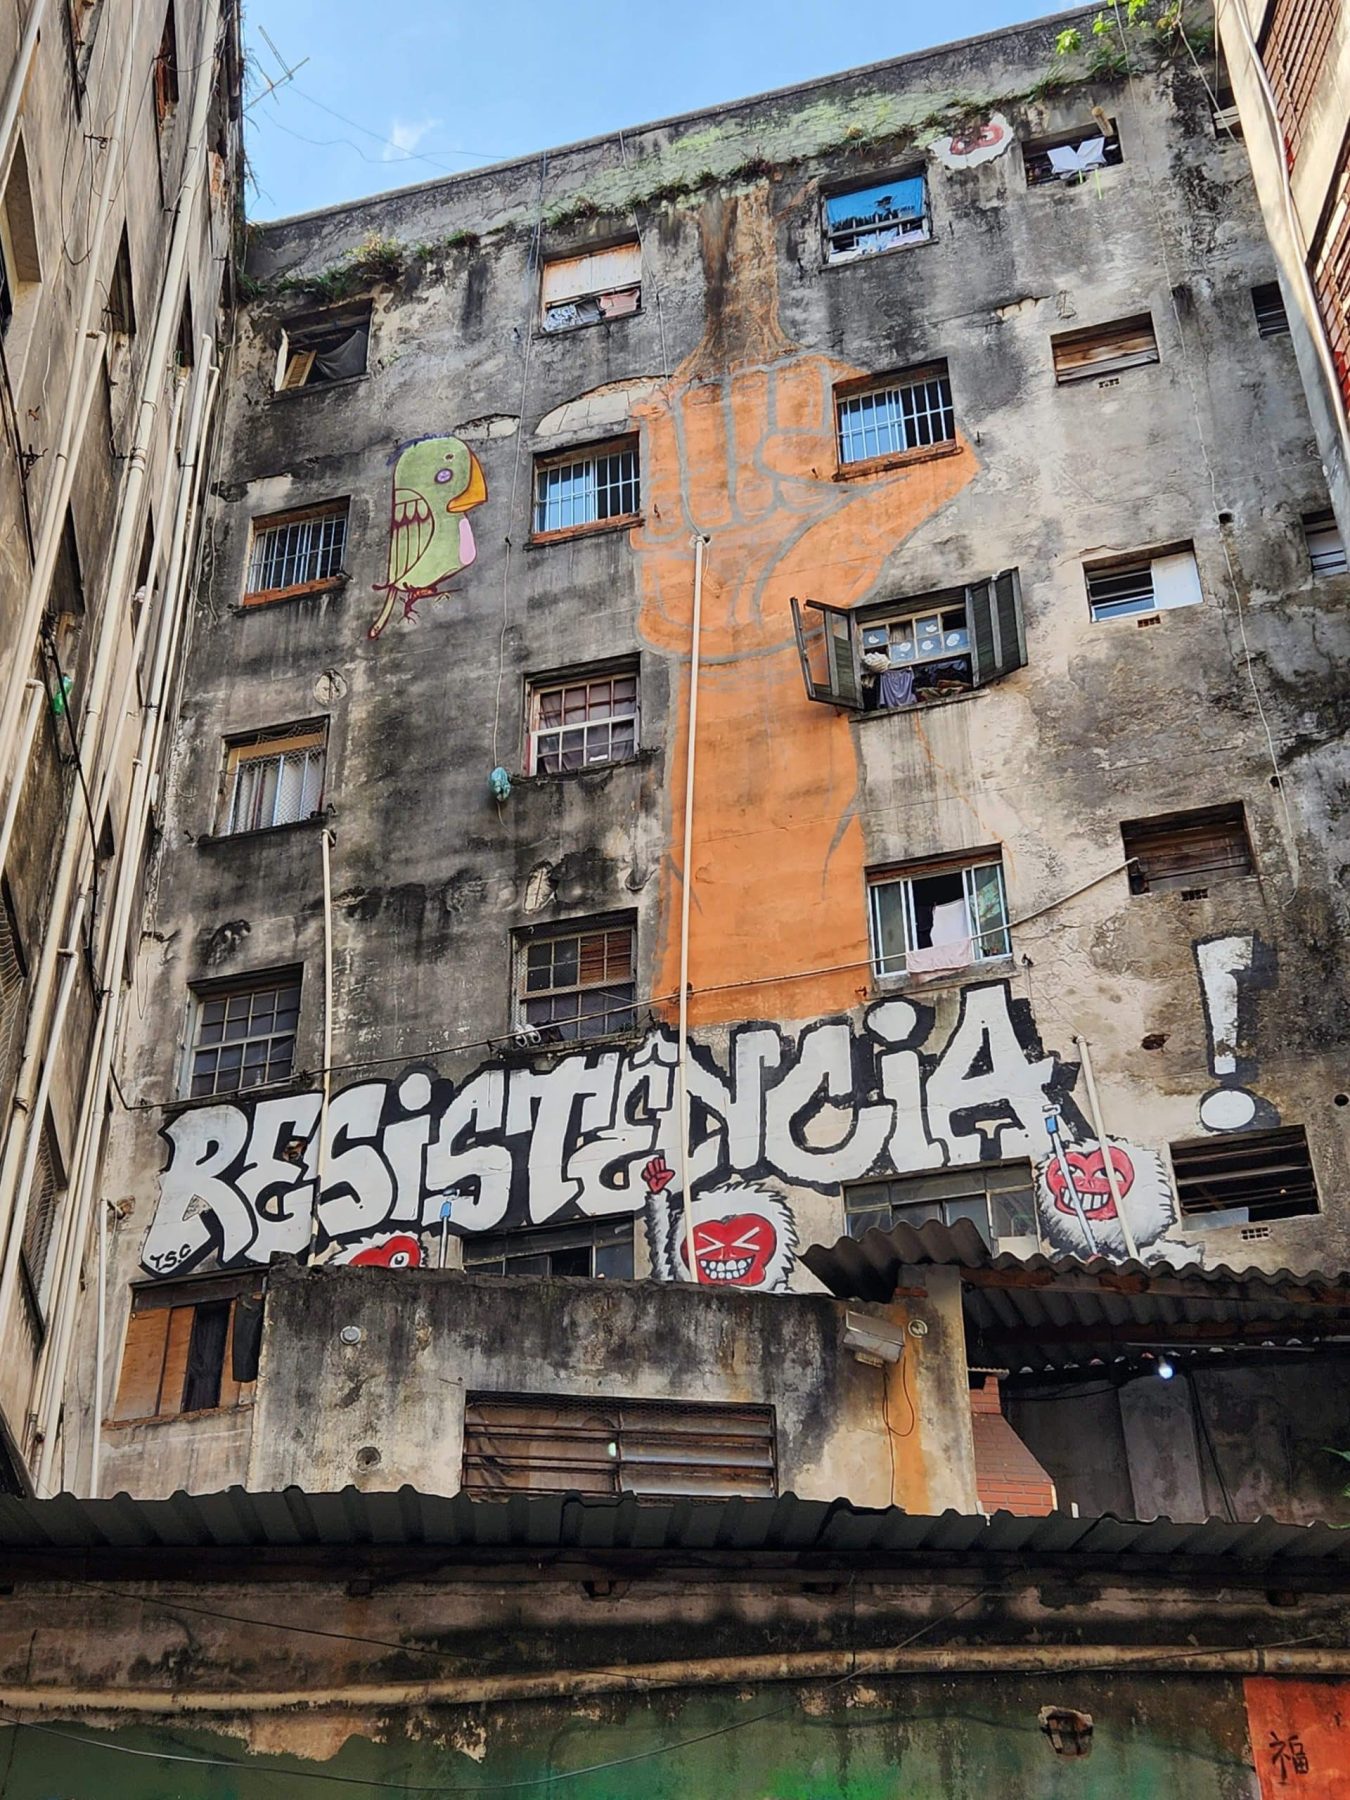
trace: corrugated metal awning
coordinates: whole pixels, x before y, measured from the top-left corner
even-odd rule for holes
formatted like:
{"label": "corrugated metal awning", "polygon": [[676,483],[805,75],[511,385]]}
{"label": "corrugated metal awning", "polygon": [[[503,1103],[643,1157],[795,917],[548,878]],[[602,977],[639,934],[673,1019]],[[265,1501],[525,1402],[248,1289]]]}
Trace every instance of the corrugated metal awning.
{"label": "corrugated metal awning", "polygon": [[811,1245],[802,1256],[805,1264],[838,1298],[888,1302],[902,1283],[905,1267],[950,1266],[961,1272],[970,1359],[996,1366],[1043,1370],[1140,1358],[1145,1351],[1201,1351],[1268,1344],[1321,1344],[1335,1338],[1350,1341],[1350,1272],[1306,1274],[1131,1261],[995,1254],[969,1220],[948,1227],[936,1221],[916,1227],[900,1223],[887,1232],[871,1229],[860,1238],[841,1237],[831,1246]]}
{"label": "corrugated metal awning", "polygon": [[[394,1492],[308,1494],[296,1489],[254,1494],[237,1487],[210,1495],[177,1494],[164,1500],[54,1498],[49,1500],[0,1499],[0,1552],[50,1552],[54,1579],[65,1555],[145,1551],[315,1551],[425,1548],[477,1552],[730,1552],[942,1559],[1000,1556],[1084,1559],[1123,1570],[1166,1567],[1180,1579],[1217,1560],[1291,1579],[1296,1570],[1320,1580],[1350,1581],[1350,1533],[1325,1524],[1291,1525],[1271,1521],[1190,1523],[1008,1514],[917,1516],[893,1507],[868,1510],[843,1500],[810,1502],[789,1494],[773,1499],[658,1499],[646,1497],[515,1496],[504,1502],[424,1495],[407,1486]],[[335,1564],[329,1553],[315,1560],[331,1574]]]}

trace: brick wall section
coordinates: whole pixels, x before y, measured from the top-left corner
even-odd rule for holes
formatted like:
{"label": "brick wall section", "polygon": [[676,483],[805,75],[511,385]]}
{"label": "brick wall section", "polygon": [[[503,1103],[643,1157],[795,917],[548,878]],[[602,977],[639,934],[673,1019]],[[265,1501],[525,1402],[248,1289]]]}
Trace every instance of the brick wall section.
{"label": "brick wall section", "polygon": [[984,1375],[981,1386],[970,1390],[978,1499],[982,1511],[989,1514],[1001,1509],[1019,1515],[1044,1515],[1056,1509],[1055,1484],[1002,1414],[997,1376]]}

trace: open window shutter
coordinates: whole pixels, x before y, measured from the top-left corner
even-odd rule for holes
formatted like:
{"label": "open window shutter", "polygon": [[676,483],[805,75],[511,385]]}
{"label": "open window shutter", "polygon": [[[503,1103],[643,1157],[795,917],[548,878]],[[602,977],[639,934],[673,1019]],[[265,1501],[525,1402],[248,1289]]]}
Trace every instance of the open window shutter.
{"label": "open window shutter", "polygon": [[825,657],[824,680],[819,680],[812,674],[806,633],[798,600],[794,596],[791,601],[796,639],[808,698],[851,710],[861,710],[863,703],[861,673],[854,620],[848,611],[815,601],[805,603],[822,614]]}
{"label": "open window shutter", "polygon": [[1026,664],[1025,635],[1021,604],[1018,570],[1004,570],[991,580],[972,585],[967,591],[967,608],[971,634],[973,673],[977,686],[997,679]]}

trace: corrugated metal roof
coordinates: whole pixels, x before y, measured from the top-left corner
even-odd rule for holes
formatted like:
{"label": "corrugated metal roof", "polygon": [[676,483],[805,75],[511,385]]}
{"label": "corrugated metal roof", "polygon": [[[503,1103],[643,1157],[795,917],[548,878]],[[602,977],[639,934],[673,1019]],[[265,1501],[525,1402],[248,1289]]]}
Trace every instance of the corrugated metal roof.
{"label": "corrugated metal roof", "polygon": [[47,1500],[0,1499],[0,1552],[85,1553],[170,1550],[275,1550],[405,1548],[485,1550],[708,1551],[924,1556],[955,1553],[1104,1559],[1121,1570],[1165,1560],[1179,1577],[1209,1560],[1350,1580],[1350,1533],[1325,1524],[1298,1526],[1270,1521],[1185,1523],[1066,1516],[909,1515],[899,1508],[867,1509],[844,1500],[810,1501],[789,1494],[773,1499],[674,1499],[518,1495],[501,1502],[425,1495],[407,1486],[393,1492],[308,1494],[296,1489],[254,1494],[236,1486],[220,1493],[141,1501],[125,1495],[90,1501],[66,1494]]}
{"label": "corrugated metal roof", "polygon": [[900,1223],[887,1232],[871,1229],[861,1238],[840,1237],[832,1246],[812,1245],[802,1255],[805,1264],[838,1298],[885,1302],[892,1299],[905,1267],[953,1266],[961,1270],[971,1358],[1016,1368],[1048,1369],[1138,1357],[1142,1349],[1199,1350],[1266,1343],[1313,1343],[1350,1335],[1350,1272],[1308,1274],[1132,1261],[995,1254],[969,1220],[950,1227],[935,1221],[916,1227]]}

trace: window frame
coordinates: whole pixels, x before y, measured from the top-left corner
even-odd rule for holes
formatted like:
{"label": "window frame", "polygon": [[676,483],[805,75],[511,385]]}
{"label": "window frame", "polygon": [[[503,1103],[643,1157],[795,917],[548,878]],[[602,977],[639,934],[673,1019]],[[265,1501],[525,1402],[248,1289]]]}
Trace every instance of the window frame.
{"label": "window frame", "polygon": [[[960,589],[939,589],[935,594],[906,597],[891,604],[851,610],[811,599],[789,598],[796,640],[807,698],[858,714],[910,712],[932,702],[886,707],[867,707],[862,632],[882,622],[923,615],[925,602],[962,591],[967,615],[967,627],[972,677],[971,692],[985,687],[1026,665],[1027,650],[1019,571],[1014,567]],[[825,653],[823,676],[812,671],[812,632],[820,632]],[[803,614],[803,605],[822,615],[819,627],[808,624]],[[910,598],[920,603],[911,615]]]}
{"label": "window frame", "polygon": [[[214,837],[219,838],[236,837],[289,828],[323,818],[327,773],[328,722],[326,718],[265,729],[224,739],[221,781],[218,796]],[[285,757],[304,751],[306,766],[318,750],[318,790],[315,807],[293,819],[273,819],[266,824],[234,825],[242,767],[276,758],[284,770]],[[300,805],[309,786],[308,769],[302,775]],[[275,799],[280,800],[282,788],[278,780]]]}
{"label": "window frame", "polygon": [[[641,746],[641,680],[639,664],[633,658],[525,678],[525,739],[523,763],[526,775],[550,778],[583,774],[594,769],[614,767],[636,759]],[[633,684],[632,713],[611,714],[604,719],[587,719],[579,725],[562,722],[557,727],[541,724],[541,703],[548,695],[583,686],[630,679]],[[541,768],[540,738],[555,732],[560,741],[557,755],[565,755],[561,741],[568,730],[582,730],[584,751],[587,735],[593,727],[620,724],[631,719],[632,745],[628,753],[584,760],[578,768]]]}
{"label": "window frame", "polygon": [[[523,928],[511,935],[511,1016],[513,1033],[533,1044],[537,1033],[540,1044],[570,1043],[583,1045],[634,1033],[637,1028],[637,921],[633,912],[559,921],[544,926]],[[628,979],[621,981],[582,981],[583,943],[587,938],[607,937],[622,932],[628,934]],[[528,989],[530,949],[542,943],[554,944],[577,939],[577,981]],[[573,993],[579,997],[575,1018],[529,1019],[529,1002],[562,999]],[[588,992],[597,993],[624,987],[630,988],[630,998],[605,1007],[602,1013],[583,1014],[581,996]],[[603,1021],[605,1028],[587,1033],[579,1028],[590,1020]],[[609,1023],[616,1014],[621,1017],[621,1023]],[[607,945],[604,952],[607,966],[610,952]]]}
{"label": "window frame", "polygon": [[[1155,365],[1162,361],[1151,311],[1098,325],[1050,335],[1050,342],[1056,386],[1075,386],[1094,380],[1111,378],[1128,369]],[[1102,354],[1062,364],[1061,354],[1091,349],[1096,346]],[[1119,348],[1143,340],[1147,334],[1147,347]]]}
{"label": "window frame", "polygon": [[[932,1208],[940,1222],[951,1229],[955,1222],[948,1214],[949,1207],[980,1198],[984,1201],[985,1230],[967,1210],[957,1215],[968,1218],[993,1251],[998,1245],[1031,1237],[1039,1239],[1035,1173],[1031,1158],[1012,1158],[873,1180],[845,1183],[842,1192],[845,1234],[858,1239],[863,1234],[852,1229],[855,1219],[883,1211],[883,1205],[850,1205],[850,1197],[871,1189],[886,1190],[884,1206],[890,1217],[889,1226],[864,1226],[891,1231],[900,1223],[915,1223],[902,1215]],[[997,1194],[1025,1193],[1031,1228],[1027,1232],[996,1232],[994,1204]],[[916,1191],[912,1199],[896,1198],[893,1190],[945,1187],[953,1190],[946,1194],[920,1194]],[[995,1177],[1015,1173],[1018,1179],[990,1186]],[[918,1219],[915,1229],[931,1220]]]}
{"label": "window frame", "polygon": [[176,0],[167,0],[164,25],[152,70],[152,94],[157,132],[161,132],[170,124],[176,113],[180,97],[179,69],[176,21]]}
{"label": "window frame", "polygon": [[133,273],[129,239],[129,225],[124,221],[110,275],[104,314],[110,347],[127,348],[135,336],[137,328]]}
{"label": "window frame", "polygon": [[[331,591],[345,584],[347,577],[345,563],[350,541],[351,497],[345,496],[336,499],[251,518],[243,585],[239,604],[245,607],[265,605]],[[261,538],[273,532],[327,518],[342,519],[341,547],[338,553],[339,566],[329,573],[308,580],[279,587],[254,589],[249,586]]]}
{"label": "window frame", "polygon": [[[464,1271],[468,1273],[527,1279],[550,1279],[635,1280],[636,1215],[588,1218],[557,1224],[467,1235],[462,1239]],[[540,1269],[512,1269],[509,1264],[566,1253],[583,1248],[590,1249],[590,1267],[586,1273]],[[611,1273],[596,1270],[597,1253],[610,1249],[628,1250],[626,1273]]]}
{"label": "window frame", "polygon": [[1278,280],[1254,284],[1250,288],[1251,303],[1259,338],[1264,340],[1291,336],[1291,329],[1282,289]]}
{"label": "window frame", "polygon": [[[1136,619],[1204,604],[1205,596],[1193,542],[1163,546],[1082,565],[1090,620],[1094,624],[1110,623],[1118,619]],[[1094,582],[1135,575],[1148,569],[1150,604],[1135,605],[1127,599],[1099,598],[1093,592]],[[1158,568],[1159,564],[1172,566],[1167,572],[1167,587],[1175,590],[1174,596],[1159,603]],[[1184,573],[1181,564],[1189,559],[1190,570]],[[1184,588],[1191,597],[1183,596]]]}
{"label": "window frame", "polygon": [[[263,1290],[259,1273],[198,1276],[179,1281],[134,1283],[118,1368],[118,1384],[104,1424],[116,1428],[233,1411],[253,1405],[256,1380],[236,1381],[232,1368],[241,1300],[260,1304]],[[193,1374],[191,1355],[199,1310],[228,1302],[229,1314],[221,1350],[217,1396],[214,1405],[185,1407]],[[153,1372],[155,1410],[131,1410],[139,1390],[142,1395]],[[177,1375],[175,1403],[165,1405],[165,1380]],[[137,1320],[157,1321],[160,1314],[165,1315],[157,1347],[155,1323],[137,1326]]]}
{"label": "window frame", "polygon": [[[1244,803],[1240,800],[1208,807],[1192,808],[1121,822],[1120,827],[1130,893],[1137,898],[1149,894],[1205,889],[1210,885],[1253,877],[1258,870]],[[1215,837],[1227,830],[1231,848],[1237,848],[1239,836],[1242,856],[1229,860],[1198,862],[1184,867],[1177,853],[1183,850],[1187,839]],[[1155,873],[1149,869],[1149,855],[1158,856],[1161,846],[1162,866]],[[1166,847],[1171,839],[1174,853],[1171,862],[1166,861]]]}
{"label": "window frame", "polygon": [[[535,454],[533,465],[529,544],[543,545],[606,532],[629,529],[642,523],[642,478],[640,437],[637,431],[576,445],[568,449]],[[633,509],[624,513],[590,519],[555,527],[540,527],[539,519],[547,516],[547,498],[541,499],[541,480],[553,469],[595,467],[604,459],[620,457],[627,454],[632,456]],[[627,478],[620,475],[617,485],[622,487]],[[596,481],[597,501],[601,485]]]}
{"label": "window frame", "polygon": [[[1022,140],[1020,145],[1026,188],[1033,190],[1038,188],[1065,189],[1085,185],[1089,174],[1099,174],[1102,169],[1122,166],[1124,160],[1117,122],[1110,120],[1111,132],[1104,132],[1097,121],[1086,127],[1073,128],[1060,132],[1035,135]],[[1104,145],[1104,161],[1093,168],[1062,174],[1054,170],[1048,152],[1063,148],[1077,149],[1094,138],[1102,138]],[[1045,173],[1040,172],[1041,158],[1045,160]],[[1033,176],[1032,163],[1038,167]]]}
{"label": "window frame", "polygon": [[[222,980],[197,982],[190,986],[180,1098],[187,1101],[210,1101],[281,1089],[296,1079],[304,990],[303,965],[274,968]],[[221,1035],[212,1042],[203,1041],[202,1032],[215,1024],[204,1017],[208,1005],[242,996],[278,995],[295,989],[295,1025],[288,1031],[265,1034],[248,1031],[233,1039],[226,1039],[224,1028],[228,1020],[228,1012],[220,1019]],[[239,1076],[246,1072],[244,1057],[248,1045],[262,1041],[270,1047],[262,1067],[269,1071],[274,1060],[270,1045],[289,1037],[291,1049],[285,1072],[261,1081],[224,1086],[218,1085],[219,1060],[214,1067],[211,1086],[199,1092],[193,1090],[199,1077],[195,1063],[199,1054],[237,1043],[240,1048]],[[271,1014],[275,1020],[275,998]]]}
{"label": "window frame", "polygon": [[[538,330],[542,335],[552,338],[595,325],[616,323],[641,314],[643,286],[642,273],[642,246],[640,237],[635,234],[601,245],[545,256],[540,266]],[[547,300],[545,293],[550,269],[589,262],[617,251],[635,250],[637,258],[637,280],[608,286],[586,287],[561,299]],[[567,306],[578,307],[591,301],[597,302],[597,316],[593,318],[577,318],[563,323],[549,324],[549,313]],[[636,303],[609,316],[605,314],[602,303],[607,297],[636,294]]]}
{"label": "window frame", "polygon": [[[872,979],[877,985],[931,978],[963,978],[966,971],[1011,960],[1012,952],[1010,915],[1001,847],[996,846],[886,866],[866,871],[869,959]],[[916,881],[959,875],[962,882],[962,896],[973,954],[968,961],[948,968],[913,971],[908,961],[916,952],[941,946],[917,944],[918,926],[913,885]],[[901,912],[905,949],[898,953],[899,968],[885,966],[897,962],[897,953],[883,950],[884,930],[880,894],[895,887],[901,888]],[[996,870],[1001,922],[981,929],[979,921],[976,874],[989,868]],[[981,940],[994,935],[1002,940],[1002,947],[986,951]]]}
{"label": "window frame", "polygon": [[[1328,507],[1315,512],[1302,514],[1301,521],[1305,552],[1308,559],[1311,577],[1318,580],[1332,578],[1350,573],[1350,558],[1343,533],[1332,509]],[[1314,538],[1330,540],[1329,546],[1319,549],[1314,547]]]}
{"label": "window frame", "polygon": [[[369,361],[374,312],[372,300],[368,298],[291,316],[281,326],[272,398],[324,391],[366,379],[370,372]],[[303,341],[308,338],[341,337],[344,342],[359,332],[364,332],[364,352],[360,370],[347,375],[310,380],[315,363],[321,352],[321,346],[312,346]],[[293,366],[304,364],[303,379],[290,380]]]}
{"label": "window frame", "polygon": [[[836,384],[833,392],[835,479],[841,480],[956,452],[961,448],[948,358],[936,358],[876,376],[869,376]],[[845,458],[845,410],[871,399],[900,398],[935,384],[942,390],[938,407],[926,407],[924,416],[931,420],[935,415],[950,423],[950,435],[923,443],[907,444],[904,448],[883,450],[868,456]],[[900,424],[908,431],[908,422],[901,412]]]}
{"label": "window frame", "polygon": [[[1237,1226],[1243,1228],[1290,1219],[1322,1216],[1323,1210],[1315,1163],[1304,1125],[1299,1124],[1258,1131],[1223,1132],[1200,1139],[1183,1140],[1169,1145],[1174,1188],[1177,1195],[1178,1221],[1184,1231],[1201,1232]],[[1192,1184],[1204,1180],[1187,1165],[1221,1163],[1226,1159],[1239,1158],[1254,1145],[1302,1153],[1302,1167],[1296,1171],[1306,1175],[1308,1192],[1290,1202],[1277,1198],[1231,1202],[1228,1206],[1199,1203],[1188,1193]],[[1245,1212],[1246,1218],[1230,1216]]]}
{"label": "window frame", "polygon": [[18,386],[32,337],[40,293],[44,282],[31,180],[23,130],[17,132],[7,180],[0,198],[0,259],[3,263],[7,314],[0,307],[0,335],[4,341],[11,385]]}
{"label": "window frame", "polygon": [[61,1212],[68,1196],[68,1175],[50,1106],[35,1125],[40,1135],[20,1245],[20,1270],[25,1298],[38,1339],[45,1333],[51,1282],[51,1253]]}
{"label": "window frame", "polygon": [[[926,164],[905,164],[889,175],[883,174],[874,179],[833,183],[821,190],[818,211],[822,264],[826,268],[842,267],[869,262],[875,257],[910,249],[934,241],[933,218],[933,192]],[[921,227],[896,242],[863,249],[837,250],[834,240],[848,233],[850,228],[844,224],[831,228],[829,211],[831,203],[915,180],[922,182]],[[870,227],[872,234],[879,235],[889,228],[883,224]],[[863,236],[869,228],[853,231],[855,237]]]}

